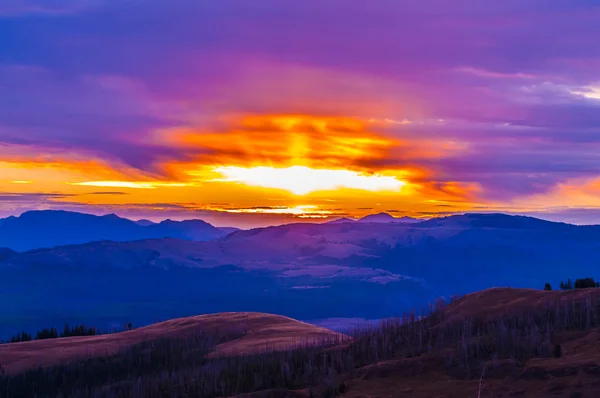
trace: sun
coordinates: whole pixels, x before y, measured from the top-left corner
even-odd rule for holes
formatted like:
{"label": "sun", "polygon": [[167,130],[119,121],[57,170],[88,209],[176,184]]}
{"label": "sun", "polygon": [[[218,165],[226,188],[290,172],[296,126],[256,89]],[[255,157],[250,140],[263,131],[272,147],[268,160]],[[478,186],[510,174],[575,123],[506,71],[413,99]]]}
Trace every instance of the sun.
{"label": "sun", "polygon": [[293,166],[285,168],[279,168],[264,166],[252,167],[220,166],[213,169],[223,177],[212,181],[241,183],[250,186],[285,190],[295,195],[304,195],[318,191],[334,190],[344,188],[372,191],[400,191],[407,183],[394,177],[376,174],[368,174],[347,170],[325,169],[315,169],[304,166]]}

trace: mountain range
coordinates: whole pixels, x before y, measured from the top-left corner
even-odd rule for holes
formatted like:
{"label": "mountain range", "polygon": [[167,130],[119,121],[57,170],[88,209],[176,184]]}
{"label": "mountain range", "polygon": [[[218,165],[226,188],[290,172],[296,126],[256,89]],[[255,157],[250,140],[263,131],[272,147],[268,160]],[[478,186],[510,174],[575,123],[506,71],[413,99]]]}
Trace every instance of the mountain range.
{"label": "mountain range", "polygon": [[175,238],[196,241],[205,241],[221,237],[238,229],[232,228],[217,228],[208,223],[200,220],[173,221],[168,219],[157,224],[147,220],[133,221],[112,214],[101,216],[65,211],[28,211],[17,217],[11,217],[0,219],[0,246],[18,251],[72,244],[78,244],[104,240],[119,241],[130,241],[155,238]]}
{"label": "mountain range", "polygon": [[[105,240],[109,241],[122,242],[149,239],[170,238],[194,241],[207,241],[220,238],[239,229],[231,227],[215,227],[205,221],[196,219],[192,220],[177,221],[167,220],[157,223],[145,219],[134,221],[111,214],[102,216],[66,211],[28,211],[17,217],[12,216],[0,220],[0,248],[5,248],[17,251],[26,251],[34,249],[86,243]],[[327,222],[333,224],[350,222],[369,223],[418,223],[424,220],[407,217],[396,218],[387,213],[379,213],[366,216],[360,219],[342,218]]]}
{"label": "mountain range", "polygon": [[339,218],[325,223],[333,224],[354,222],[367,223],[416,223],[424,221],[423,219],[419,219],[406,216],[400,217],[394,217],[388,213],[382,212],[381,213],[373,214],[368,215],[359,219],[353,219],[346,217]]}
{"label": "mountain range", "polygon": [[[347,222],[316,224],[294,224],[225,233],[208,241],[161,238],[122,242],[107,240],[20,252],[0,250],[0,297],[11,297],[8,301],[0,301],[0,311],[6,315],[0,322],[0,330],[13,330],[24,322],[44,326],[51,322],[85,319],[88,323],[106,325],[132,320],[139,324],[180,316],[223,311],[259,311],[285,315],[304,320],[340,317],[379,318],[396,315],[410,308],[423,306],[437,297],[463,294],[495,286],[538,287],[568,278],[597,276],[596,258],[600,252],[600,226],[578,226],[524,217],[499,214],[466,214],[412,223]],[[174,229],[162,229],[171,233],[187,223],[170,223]],[[107,220],[129,226],[113,216]],[[51,234],[52,224],[45,229]]]}
{"label": "mountain range", "polygon": [[402,217],[394,217],[388,213],[382,212],[381,213],[373,214],[368,215],[356,221],[366,223],[416,223],[424,221],[424,220],[419,219],[406,216]]}

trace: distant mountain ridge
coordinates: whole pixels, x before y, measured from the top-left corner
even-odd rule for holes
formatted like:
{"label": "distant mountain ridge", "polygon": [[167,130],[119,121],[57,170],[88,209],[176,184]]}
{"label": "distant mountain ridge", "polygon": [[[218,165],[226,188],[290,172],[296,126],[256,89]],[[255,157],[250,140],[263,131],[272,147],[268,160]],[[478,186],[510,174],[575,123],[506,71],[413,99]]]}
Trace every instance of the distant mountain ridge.
{"label": "distant mountain ridge", "polygon": [[368,215],[358,220],[358,222],[365,223],[400,223],[398,222],[407,223],[418,223],[424,221],[424,220],[414,218],[406,216],[402,217],[394,217],[388,213],[382,212],[381,213],[373,214]]}
{"label": "distant mountain ridge", "polygon": [[[8,248],[0,250],[0,262],[21,266],[36,264],[75,266],[79,264],[94,268],[101,267],[105,264],[118,264],[117,269],[144,266],[156,266],[163,268],[178,266],[208,268],[229,265],[241,266],[248,269],[264,269],[291,274],[293,269],[298,268],[312,271],[302,275],[309,276],[314,270],[327,277],[343,275],[346,271],[368,262],[368,271],[360,275],[368,279],[388,278],[397,279],[391,271],[402,269],[401,275],[410,275],[421,269],[407,269],[402,265],[408,261],[436,258],[438,252],[490,248],[476,255],[482,258],[481,263],[497,249],[508,250],[533,251],[548,258],[548,252],[568,243],[586,249],[600,249],[600,226],[582,226],[546,221],[530,217],[495,214],[472,214],[468,213],[412,223],[394,222],[387,223],[346,221],[342,219],[320,224],[300,223],[235,231],[229,234],[200,220],[193,220],[178,222],[169,220],[141,228],[152,237],[127,241],[115,239],[95,239],[92,243],[72,244],[17,253]],[[100,218],[129,226],[128,221],[112,215]],[[388,264],[390,255],[406,258],[400,263]],[[216,233],[217,240],[204,239],[206,229]],[[420,268],[433,266],[433,264],[422,264]],[[185,238],[172,236],[181,234],[186,233]],[[333,274],[323,274],[327,270]]]}
{"label": "distant mountain ridge", "polygon": [[[110,315],[114,308],[123,308],[117,321],[151,322],[157,317],[162,319],[196,313],[231,311],[258,311],[276,313],[303,319],[339,317],[380,318],[392,316],[410,308],[423,306],[441,296],[447,297],[493,287],[542,288],[546,282],[556,283],[569,277],[599,276],[595,260],[600,253],[600,226],[580,226],[502,214],[464,214],[422,221],[417,223],[382,222],[299,223],[237,231],[214,240],[201,242],[189,240],[159,238],[129,242],[103,241],[16,253],[0,249],[0,291],[11,300],[0,301],[0,312],[6,315],[4,321],[0,319],[0,330],[15,330],[10,321],[31,322],[32,326],[47,326],[48,320],[31,316],[32,311],[64,315],[64,322],[73,323],[83,310]],[[180,223],[166,221],[159,231],[168,233]],[[104,222],[122,223],[122,219],[112,217],[103,218]],[[196,225],[192,221],[181,226]],[[75,306],[73,297],[80,298]]]}
{"label": "distant mountain ridge", "polygon": [[565,229],[597,227],[592,225],[577,226],[572,224],[544,220],[529,216],[511,215],[500,213],[467,213],[460,215],[455,215],[425,220],[420,224],[424,227],[444,226],[447,227],[490,227],[495,228],[526,229],[553,228]]}
{"label": "distant mountain ridge", "polygon": [[145,219],[141,219],[134,222],[137,223],[135,224],[142,226],[144,226],[155,225],[156,223],[152,221]]}
{"label": "distant mountain ridge", "polygon": [[325,224],[332,224],[349,223],[353,223],[357,221],[355,220],[347,217],[344,217],[340,218],[325,222]]}
{"label": "distant mountain ridge", "polygon": [[0,220],[0,246],[18,251],[25,251],[40,248],[46,248],[65,245],[79,244],[107,240],[119,242],[158,238],[173,238],[197,241],[206,241],[222,237],[232,232],[232,228],[221,229],[201,220],[194,220],[178,221],[166,220],[159,223],[153,223],[146,220],[134,221],[112,214],[101,216],[74,212],[49,210],[47,211],[28,211],[17,217],[13,216]]}

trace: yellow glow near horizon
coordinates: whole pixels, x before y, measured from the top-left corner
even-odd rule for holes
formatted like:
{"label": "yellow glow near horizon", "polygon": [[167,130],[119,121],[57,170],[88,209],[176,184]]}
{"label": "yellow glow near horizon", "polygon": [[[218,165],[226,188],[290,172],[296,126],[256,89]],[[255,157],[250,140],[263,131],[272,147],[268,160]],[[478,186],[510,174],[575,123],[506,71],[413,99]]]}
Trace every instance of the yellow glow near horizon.
{"label": "yellow glow near horizon", "polygon": [[84,182],[68,183],[71,185],[83,186],[100,187],[122,188],[141,189],[154,189],[162,187],[183,187],[190,186],[190,183],[176,183],[154,182],[143,182],[121,181],[87,181],[89,182]]}
{"label": "yellow glow near horizon", "polygon": [[215,210],[231,213],[242,213],[265,214],[294,215],[303,218],[327,218],[332,212],[328,210],[321,210],[318,206],[312,205],[300,205],[289,207],[285,206],[268,208],[250,208],[228,209],[217,209]]}
{"label": "yellow glow near horizon", "polygon": [[248,168],[232,166],[221,166],[213,169],[224,177],[213,181],[234,182],[256,187],[282,189],[297,195],[304,195],[316,191],[333,190],[341,188],[357,189],[371,191],[398,191],[407,183],[392,176],[386,176],[377,174],[369,175],[347,170],[315,169],[304,166],[293,166],[285,168],[278,168],[262,166]]}

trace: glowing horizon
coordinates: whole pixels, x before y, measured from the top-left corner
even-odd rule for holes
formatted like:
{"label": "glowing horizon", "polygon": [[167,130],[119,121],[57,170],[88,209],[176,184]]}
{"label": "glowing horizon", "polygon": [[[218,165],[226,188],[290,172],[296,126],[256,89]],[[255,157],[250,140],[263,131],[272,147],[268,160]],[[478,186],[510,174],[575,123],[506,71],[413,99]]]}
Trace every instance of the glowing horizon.
{"label": "glowing horizon", "polygon": [[119,188],[142,189],[156,189],[162,187],[183,187],[192,185],[189,183],[161,182],[159,181],[152,182],[130,181],[85,181],[83,182],[68,182],[69,185],[81,186],[98,187]]}
{"label": "glowing horizon", "polygon": [[219,166],[213,170],[225,177],[212,181],[241,183],[251,186],[280,189],[288,191],[296,195],[305,195],[312,192],[333,190],[341,188],[347,188],[371,191],[399,191],[406,183],[391,176],[384,176],[377,174],[371,175],[345,170],[314,169],[304,166],[293,166],[285,168],[278,168],[263,166],[247,168],[232,166]]}

